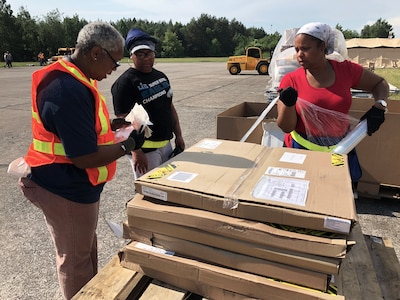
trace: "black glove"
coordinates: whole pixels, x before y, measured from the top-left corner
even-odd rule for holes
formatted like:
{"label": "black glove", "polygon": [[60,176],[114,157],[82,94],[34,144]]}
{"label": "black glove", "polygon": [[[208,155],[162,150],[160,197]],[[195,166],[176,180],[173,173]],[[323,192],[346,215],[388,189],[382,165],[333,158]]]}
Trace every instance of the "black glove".
{"label": "black glove", "polygon": [[286,87],[288,88],[278,90],[279,94],[279,98],[286,106],[290,107],[296,104],[297,99],[298,95],[297,91],[292,87]]}
{"label": "black glove", "polygon": [[126,140],[120,143],[123,145],[123,149],[125,150],[125,154],[129,154],[134,150],[140,149],[144,142],[144,131],[140,130],[138,131],[142,133],[139,133],[135,130],[133,130],[130,134],[127,140]]}
{"label": "black glove", "polygon": [[385,110],[380,109],[374,106],[373,106],[361,117],[360,121],[367,119],[367,134],[370,136],[379,129],[380,125],[384,122],[385,118]]}
{"label": "black glove", "polygon": [[111,123],[110,121],[112,131],[114,131],[120,128],[125,127],[131,125],[131,123],[127,121],[123,118],[118,118],[111,120]]}

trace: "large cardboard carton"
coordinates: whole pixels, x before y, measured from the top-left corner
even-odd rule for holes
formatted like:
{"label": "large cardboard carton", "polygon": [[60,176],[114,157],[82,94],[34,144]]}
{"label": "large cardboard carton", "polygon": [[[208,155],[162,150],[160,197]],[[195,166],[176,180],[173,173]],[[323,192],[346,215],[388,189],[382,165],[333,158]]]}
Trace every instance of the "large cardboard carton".
{"label": "large cardboard carton", "polygon": [[340,157],[326,153],[295,149],[267,147],[257,144],[215,139],[204,139],[161,166],[138,178],[135,182],[136,191],[146,196],[183,205],[246,219],[259,221],[348,234],[352,226],[357,219],[346,156]]}
{"label": "large cardboard carton", "polygon": [[[131,238],[138,234],[137,229],[148,232],[170,236],[181,239],[221,249],[228,251],[283,264],[300,268],[330,275],[338,275],[342,259],[340,258],[332,258],[323,256],[319,256],[267,246],[257,243],[246,242],[214,234],[198,229],[173,224],[164,222],[141,218],[134,218],[132,223],[129,227],[129,231],[134,233]],[[145,237],[139,237],[142,239]]]}
{"label": "large cardboard carton", "polygon": [[299,285],[316,289],[326,292],[332,275],[306,269],[280,263],[225,250],[218,247],[214,247],[207,244],[203,244],[176,237],[173,231],[168,235],[151,232],[130,226],[124,222],[124,229],[127,237],[134,241],[140,242],[167,250],[175,252],[179,255],[241,271],[281,280]]}
{"label": "large cardboard carton", "polygon": [[[357,188],[360,193],[372,197],[383,194],[392,186],[396,188],[394,194],[398,194],[398,189],[400,186],[400,160],[396,158],[398,154],[398,149],[400,145],[400,101],[396,100],[388,100],[388,111],[385,115],[385,122],[381,125],[380,129],[371,136],[366,137],[356,148],[362,169],[363,174]],[[351,114],[356,117],[360,117],[371,107],[373,100],[369,99],[353,99],[353,103],[351,109]]]}
{"label": "large cardboard carton", "polygon": [[[236,141],[240,141],[242,138],[252,126],[259,116],[267,107],[269,103],[253,102],[243,102],[224,111],[217,115],[217,139],[223,139]],[[249,136],[246,140],[246,142],[261,144],[263,133],[262,123],[260,123]],[[268,114],[266,118],[263,122],[274,122],[277,116],[277,107],[275,105]]]}
{"label": "large cardboard carton", "polygon": [[[374,197],[378,196],[382,190],[390,188],[391,186],[400,187],[400,160],[393,159],[397,156],[397,149],[400,144],[400,135],[396,133],[400,130],[400,101],[392,100],[388,100],[388,112],[386,113],[385,120],[380,129],[371,136],[366,138],[356,147],[363,173],[359,183],[358,190],[360,193]],[[239,141],[251,127],[256,119],[264,110],[268,103],[243,102],[224,111],[217,115],[217,138],[230,140]],[[359,119],[373,104],[373,99],[369,98],[353,98],[350,115]],[[262,123],[260,123],[246,141],[258,144],[261,144],[263,134]],[[275,106],[268,114],[266,118],[263,122],[274,122],[277,116],[277,111]]]}
{"label": "large cardboard carton", "polygon": [[[243,295],[229,291],[223,288],[218,288],[214,286],[207,285],[196,280],[189,278],[184,278],[176,276],[176,274],[172,275],[170,273],[162,272],[159,268],[153,269],[143,267],[135,262],[130,260],[131,258],[129,254],[123,249],[119,254],[119,262],[121,266],[127,269],[132,270],[141,274],[146,274],[147,276],[162,282],[164,284],[171,285],[170,289],[180,289],[201,295],[208,299],[231,300],[251,300],[248,296]],[[160,299],[160,297],[154,296],[149,299]],[[141,298],[145,298],[144,296]]]}
{"label": "large cardboard carton", "polygon": [[184,207],[170,203],[162,202],[152,199],[143,199],[143,195],[136,194],[134,198],[128,202],[127,207],[128,224],[132,224],[136,223],[136,218],[146,219],[184,226],[204,231],[229,238],[240,240],[246,242],[256,243],[280,249],[288,250],[322,256],[344,258],[348,248],[347,241],[343,236],[331,237],[326,237],[313,235],[310,229],[309,234],[283,230],[263,223],[228,216],[203,210]]}
{"label": "large cardboard carton", "polygon": [[[139,243],[133,242],[123,249],[121,264],[125,267],[130,268],[162,281],[169,283],[169,278],[181,278],[184,282],[188,281],[195,282],[199,285],[210,286],[240,294],[251,298],[262,299],[344,299],[343,296],[334,295],[315,290],[277,281],[269,278],[213,265],[195,260],[178,256],[173,253],[167,252],[161,249]],[[203,297],[211,298],[212,295],[207,294],[207,288],[201,293]],[[183,288],[188,288],[180,286],[180,280],[174,280],[174,285]]]}
{"label": "large cardboard carton", "polygon": [[305,269],[274,262],[245,255],[198,243],[161,234],[155,233],[150,234],[151,238],[148,240],[149,232],[142,235],[145,231],[141,230],[137,231],[135,227],[130,227],[129,231],[133,237],[137,237],[139,240],[133,239],[147,244],[177,253],[182,256],[225,267],[249,273],[272,278],[323,291],[327,291],[331,276],[327,274],[312,271]]}

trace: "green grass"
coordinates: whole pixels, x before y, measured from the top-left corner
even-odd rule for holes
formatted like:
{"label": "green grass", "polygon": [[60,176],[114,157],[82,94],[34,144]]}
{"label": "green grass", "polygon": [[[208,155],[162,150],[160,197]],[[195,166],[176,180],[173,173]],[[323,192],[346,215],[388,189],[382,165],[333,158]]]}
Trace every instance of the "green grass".
{"label": "green grass", "polygon": [[[400,88],[400,69],[396,68],[394,69],[375,69],[375,73],[381,76],[386,79],[386,81],[398,88]],[[389,98],[393,100],[400,100],[400,93],[391,93]]]}

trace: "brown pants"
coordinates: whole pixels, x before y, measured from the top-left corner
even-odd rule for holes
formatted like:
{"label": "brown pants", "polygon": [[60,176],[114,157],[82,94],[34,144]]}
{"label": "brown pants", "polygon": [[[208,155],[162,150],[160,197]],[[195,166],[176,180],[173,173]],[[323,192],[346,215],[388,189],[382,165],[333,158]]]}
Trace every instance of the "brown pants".
{"label": "brown pants", "polygon": [[88,204],[82,204],[73,202],[52,193],[39,186],[28,178],[20,178],[19,182],[23,195],[43,212],[47,226],[53,240],[56,252],[56,263],[60,287],[65,299],[70,299],[96,274],[98,269],[97,242],[96,230],[99,210],[99,202]]}

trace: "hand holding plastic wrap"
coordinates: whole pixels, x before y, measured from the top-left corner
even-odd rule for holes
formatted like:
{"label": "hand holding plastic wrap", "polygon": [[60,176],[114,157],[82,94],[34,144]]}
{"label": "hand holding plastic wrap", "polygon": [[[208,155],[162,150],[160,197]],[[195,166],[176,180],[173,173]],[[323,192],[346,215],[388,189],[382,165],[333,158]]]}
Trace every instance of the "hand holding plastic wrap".
{"label": "hand holding plastic wrap", "polygon": [[305,132],[308,140],[319,145],[330,146],[335,145],[350,131],[358,124],[359,120],[347,114],[340,112],[331,110],[318,106],[298,97],[297,104],[298,111],[305,127]]}
{"label": "hand holding plastic wrap", "polygon": [[374,106],[372,106],[360,119],[361,121],[365,119],[367,120],[367,134],[370,136],[379,129],[381,125],[385,120],[385,110],[380,109]]}
{"label": "hand holding plastic wrap", "polygon": [[135,105],[129,114],[124,119],[132,124],[131,125],[118,129],[115,133],[115,142],[117,143],[126,140],[134,129],[140,133],[144,131],[145,139],[151,136],[152,132],[148,125],[152,125],[152,124],[146,111],[141,104],[135,104]]}

